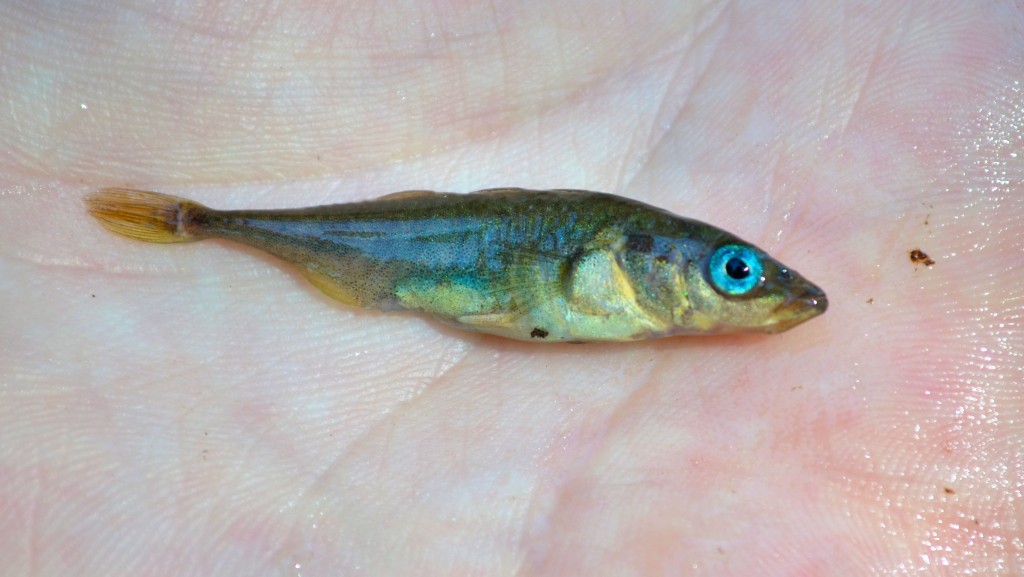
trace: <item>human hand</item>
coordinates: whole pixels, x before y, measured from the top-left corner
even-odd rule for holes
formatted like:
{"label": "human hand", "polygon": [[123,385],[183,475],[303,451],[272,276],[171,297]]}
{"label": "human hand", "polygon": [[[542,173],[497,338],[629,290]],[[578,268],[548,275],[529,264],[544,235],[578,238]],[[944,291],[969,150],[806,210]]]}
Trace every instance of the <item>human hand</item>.
{"label": "human hand", "polygon": [[[1020,38],[1014,4],[862,7],[851,3],[715,3],[699,6],[679,2],[348,5],[247,3],[146,6],[107,4],[8,6],[0,30],[4,43],[0,218],[0,555],[9,574],[64,575],[1012,575],[1022,570],[1021,330],[1022,264]],[[616,192],[723,227],[769,251],[823,287],[831,300],[828,314],[783,335],[696,338],[613,345],[533,345],[456,332],[412,316],[374,314],[338,306],[270,258],[218,242],[168,247],[132,243],[107,233],[87,216],[80,198],[101,186],[136,186],[183,194],[218,208],[301,206],[361,199],[410,188],[465,191],[494,186],[573,187]],[[910,263],[914,247],[929,253],[934,266]]]}

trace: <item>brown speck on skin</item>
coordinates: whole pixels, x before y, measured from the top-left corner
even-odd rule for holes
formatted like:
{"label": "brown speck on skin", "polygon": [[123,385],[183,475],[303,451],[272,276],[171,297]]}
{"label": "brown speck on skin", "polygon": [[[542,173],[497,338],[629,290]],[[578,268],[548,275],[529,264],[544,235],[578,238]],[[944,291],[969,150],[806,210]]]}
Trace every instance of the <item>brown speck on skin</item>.
{"label": "brown speck on skin", "polygon": [[869,305],[874,303],[874,298],[872,297],[867,299],[866,304],[870,304]]}
{"label": "brown speck on skin", "polygon": [[924,225],[927,226],[929,225],[930,214],[927,214],[924,220]]}
{"label": "brown speck on skin", "polygon": [[909,252],[910,259],[914,264],[922,263],[926,266],[931,266],[935,264],[935,261],[928,256],[925,252],[918,248],[915,248]]}
{"label": "brown speck on skin", "polygon": [[947,494],[951,494],[949,495],[955,494],[955,492],[952,488],[948,487],[944,487],[944,492]]}
{"label": "brown speck on skin", "polygon": [[545,339],[549,334],[549,332],[541,328],[535,327],[530,334],[531,338],[538,338]]}

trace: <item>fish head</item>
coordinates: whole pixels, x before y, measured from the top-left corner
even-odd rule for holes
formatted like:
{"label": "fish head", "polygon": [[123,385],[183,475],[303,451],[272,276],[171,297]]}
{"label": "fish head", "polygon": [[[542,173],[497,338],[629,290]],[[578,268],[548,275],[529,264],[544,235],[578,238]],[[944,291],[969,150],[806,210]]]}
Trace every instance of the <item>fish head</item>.
{"label": "fish head", "polygon": [[682,265],[685,294],[678,296],[687,302],[676,319],[677,332],[726,333],[744,332],[777,333],[790,329],[825,312],[829,303],[824,291],[790,268],[782,264],[757,247],[729,235],[704,246]]}

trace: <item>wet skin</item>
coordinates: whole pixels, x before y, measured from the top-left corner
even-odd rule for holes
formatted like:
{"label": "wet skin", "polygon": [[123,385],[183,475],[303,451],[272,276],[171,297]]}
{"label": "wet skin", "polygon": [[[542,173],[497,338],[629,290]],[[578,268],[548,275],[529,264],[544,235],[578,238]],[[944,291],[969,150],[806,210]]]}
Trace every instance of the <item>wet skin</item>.
{"label": "wet skin", "polygon": [[[692,2],[349,3],[7,3],[1,17],[3,110],[0,120],[0,553],[4,570],[14,575],[706,575],[716,576],[1011,575],[1021,574],[1021,359],[1022,119],[1019,9],[1013,2],[857,3]],[[106,185],[171,191],[219,208],[241,210],[349,202],[416,187],[469,191],[500,184],[609,190],[716,225],[762,247],[828,290],[829,313],[781,335],[738,335],[592,345],[535,345],[448,329],[413,315],[388,315],[339,307],[270,257],[216,240],[186,247],[156,247],[115,238],[84,213],[81,198]],[[935,263],[910,262],[916,248]]]}

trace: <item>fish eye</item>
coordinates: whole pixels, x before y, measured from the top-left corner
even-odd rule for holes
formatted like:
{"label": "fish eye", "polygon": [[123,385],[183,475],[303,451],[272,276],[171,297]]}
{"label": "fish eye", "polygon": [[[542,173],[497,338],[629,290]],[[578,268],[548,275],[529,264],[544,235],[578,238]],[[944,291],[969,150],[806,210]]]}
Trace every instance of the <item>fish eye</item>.
{"label": "fish eye", "polygon": [[747,293],[759,284],[763,270],[761,259],[754,250],[748,247],[737,245],[726,245],[719,248],[712,254],[709,265],[710,279],[715,288],[728,295],[741,295]]}

